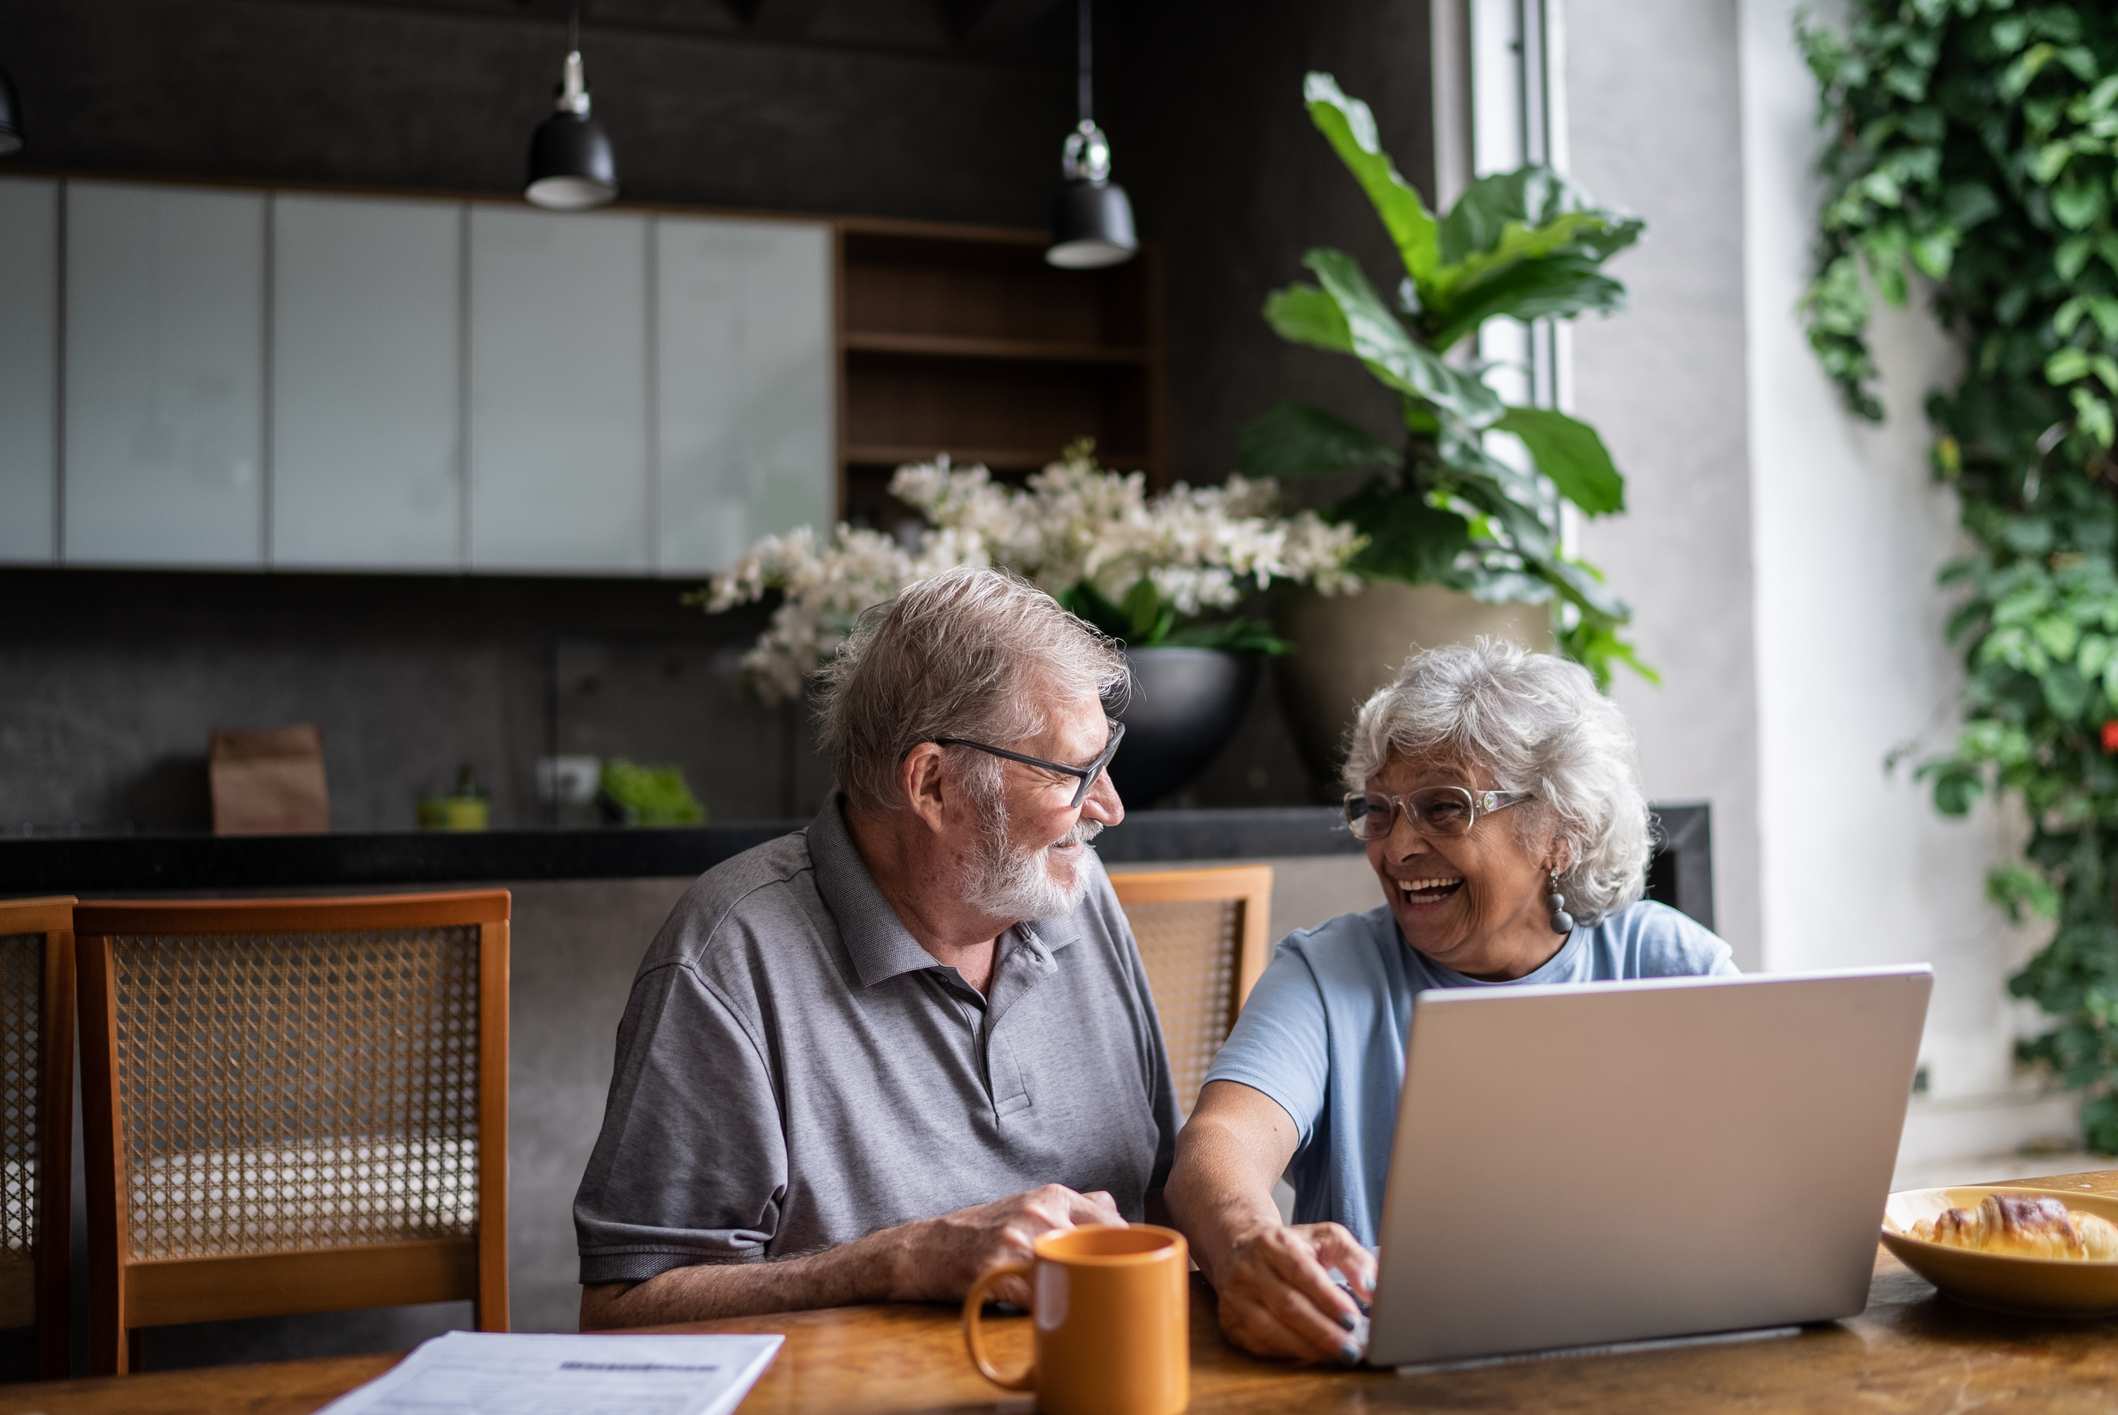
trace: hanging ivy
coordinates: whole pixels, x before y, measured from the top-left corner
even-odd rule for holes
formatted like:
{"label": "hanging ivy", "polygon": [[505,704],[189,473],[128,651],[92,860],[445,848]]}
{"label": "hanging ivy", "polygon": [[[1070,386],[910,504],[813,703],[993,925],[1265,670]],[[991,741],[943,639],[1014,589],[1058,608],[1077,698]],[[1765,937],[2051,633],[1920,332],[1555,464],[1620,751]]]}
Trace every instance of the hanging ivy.
{"label": "hanging ivy", "polygon": [[2095,1149],[2118,1152],[2118,605],[2118,462],[2112,455],[2118,387],[2118,7],[2105,0],[2023,6],[2004,0],[1852,0],[1845,30],[1799,25],[1799,39],[1821,90],[1821,119],[1828,131],[1815,277],[1803,304],[1811,346],[1856,412],[1880,420],[1867,334],[1871,291],[1900,306],[1923,283],[1938,318],[1965,351],[1965,371],[1955,389],[1929,397],[1934,473],[1956,491],[1972,551],[1943,570],[1941,582],[1961,598],[1946,632],[1963,653],[1962,729],[1952,751],[1919,764],[1940,812],[1960,816],[1988,792],[2019,799],[2033,827],[2024,857],[1990,872],[1988,894],[2013,915],[2057,919],[2051,943],[2008,983],[2012,994],[2038,1003],[2054,1025],[2019,1051],[2084,1093],[2083,1130]]}

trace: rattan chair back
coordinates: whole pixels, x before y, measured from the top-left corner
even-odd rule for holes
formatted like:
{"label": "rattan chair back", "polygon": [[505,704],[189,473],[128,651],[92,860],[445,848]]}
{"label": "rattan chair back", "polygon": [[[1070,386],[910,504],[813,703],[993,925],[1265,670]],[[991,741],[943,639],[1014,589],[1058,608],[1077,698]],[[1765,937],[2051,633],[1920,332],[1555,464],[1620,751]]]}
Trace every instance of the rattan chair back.
{"label": "rattan chair back", "polygon": [[91,1261],[91,1368],[100,1373],[137,1367],[132,1332],[164,1324],[470,1298],[481,1330],[507,1329],[505,1234],[508,894],[491,892],[339,899],[95,904],[78,911]]}
{"label": "rattan chair back", "polygon": [[1266,962],[1273,871],[1268,865],[1116,874],[1110,878],[1137,942],[1159,1015],[1180,1107],[1188,1117],[1214,1057]]}
{"label": "rattan chair back", "polygon": [[0,1328],[37,1327],[39,1375],[51,1380],[70,1374],[71,1185],[74,1016],[73,897],[0,901]]}

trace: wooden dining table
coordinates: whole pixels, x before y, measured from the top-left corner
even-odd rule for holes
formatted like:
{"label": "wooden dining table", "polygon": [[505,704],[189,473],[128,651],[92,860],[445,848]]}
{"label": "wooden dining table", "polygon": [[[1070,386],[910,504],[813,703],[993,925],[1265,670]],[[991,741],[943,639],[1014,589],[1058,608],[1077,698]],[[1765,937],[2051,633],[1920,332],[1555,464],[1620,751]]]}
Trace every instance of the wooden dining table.
{"label": "wooden dining table", "polygon": [[[1299,1411],[1304,1415],[1391,1410],[1614,1413],[1858,1411],[1881,1415],[2069,1415],[2118,1411],[2118,1319],[2085,1323],[2005,1317],[1954,1304],[1879,1248],[1868,1305],[1859,1316],[1808,1326],[1795,1335],[1724,1344],[1565,1357],[1413,1375],[1260,1361],[1229,1347],[1218,1331],[1212,1290],[1194,1276],[1191,1311],[1192,1413]],[[1029,1412],[1030,1397],[999,1391],[970,1370],[955,1308],[938,1305],[877,1305],[697,1323],[655,1330],[680,1333],[767,1332],[785,1334],[785,1346],[740,1408],[744,1415],[965,1415],[985,1411]],[[394,1353],[0,1386],[0,1415],[305,1415],[390,1368],[402,1355]],[[2118,1170],[2011,1181],[2041,1188],[2118,1196]],[[1018,1364],[1029,1351],[1028,1318],[989,1321],[997,1358]]]}

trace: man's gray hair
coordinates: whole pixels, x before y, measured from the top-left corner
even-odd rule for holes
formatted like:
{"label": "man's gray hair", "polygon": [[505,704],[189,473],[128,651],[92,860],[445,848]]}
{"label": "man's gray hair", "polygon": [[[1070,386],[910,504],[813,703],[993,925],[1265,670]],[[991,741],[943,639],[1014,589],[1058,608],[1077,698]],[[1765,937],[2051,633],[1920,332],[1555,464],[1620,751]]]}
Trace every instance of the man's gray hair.
{"label": "man's gray hair", "polygon": [[1523,838],[1555,828],[1570,865],[1560,877],[1569,912],[1591,924],[1641,898],[1652,848],[1649,812],[1640,783],[1634,735],[1620,707],[1597,691],[1590,674],[1577,663],[1484,637],[1469,644],[1428,649],[1407,660],[1393,681],[1365,701],[1351,730],[1343,777],[1348,789],[1360,792],[1393,756],[1450,763],[1488,772],[1498,790],[1530,793],[1537,799],[1514,808]]}
{"label": "man's gray hair", "polygon": [[[905,806],[897,769],[912,747],[942,737],[961,737],[1004,747],[1045,731],[1050,706],[1087,697],[1107,697],[1129,685],[1129,670],[1120,648],[1037,587],[1003,570],[960,566],[916,583],[862,615],[838,655],[818,673],[820,742],[835,760],[838,781],[853,808],[873,816]],[[991,785],[981,768],[998,760],[968,748],[953,748],[977,787]]]}

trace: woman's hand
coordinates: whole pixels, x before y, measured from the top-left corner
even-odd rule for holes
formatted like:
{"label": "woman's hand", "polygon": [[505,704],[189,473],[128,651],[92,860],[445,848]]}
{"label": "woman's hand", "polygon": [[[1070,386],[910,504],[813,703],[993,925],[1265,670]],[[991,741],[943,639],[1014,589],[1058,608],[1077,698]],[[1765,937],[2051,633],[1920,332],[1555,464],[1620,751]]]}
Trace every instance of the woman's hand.
{"label": "woman's hand", "polygon": [[[1372,1300],[1374,1259],[1345,1228],[1335,1223],[1269,1226],[1233,1244],[1231,1262],[1219,1284],[1219,1322],[1229,1340],[1257,1355],[1285,1359],[1357,1362],[1361,1353],[1350,1337],[1362,1304]],[[1326,1274],[1336,1267],[1352,1287],[1352,1296]]]}

